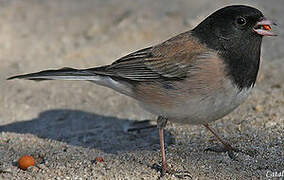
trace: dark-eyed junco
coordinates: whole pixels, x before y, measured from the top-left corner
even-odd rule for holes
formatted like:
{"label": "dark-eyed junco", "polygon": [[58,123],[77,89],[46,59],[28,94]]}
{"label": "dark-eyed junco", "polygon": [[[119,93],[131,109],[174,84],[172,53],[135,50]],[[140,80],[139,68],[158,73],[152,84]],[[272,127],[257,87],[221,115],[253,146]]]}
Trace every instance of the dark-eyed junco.
{"label": "dark-eyed junco", "polygon": [[162,162],[162,172],[166,172],[166,163],[164,145],[163,129],[168,121],[190,124],[202,124],[210,130],[224,145],[228,150],[233,151],[234,149],[217,135],[207,124],[221,118],[231,112],[244,101],[255,84],[259,67],[262,38],[264,36],[274,36],[275,34],[271,32],[271,27],[274,23],[263,16],[262,12],[252,7],[240,5],[235,5],[223,8],[213,13],[192,30],[180,34],[160,44],[137,51],[121,58],[109,65],[87,69],[79,69],[65,68],[57,70],[48,70],[35,73],[15,76],[8,79],[53,80],[57,79],[64,80],[85,80],[93,82],[100,85],[108,87],[135,99],[147,110],[158,116],[158,126],[160,139]]}

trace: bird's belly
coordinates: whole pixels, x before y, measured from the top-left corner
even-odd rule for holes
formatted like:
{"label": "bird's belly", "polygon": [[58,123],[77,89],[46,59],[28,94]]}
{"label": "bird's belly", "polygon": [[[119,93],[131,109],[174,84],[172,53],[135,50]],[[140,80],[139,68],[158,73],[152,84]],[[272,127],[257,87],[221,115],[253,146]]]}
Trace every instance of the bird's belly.
{"label": "bird's belly", "polygon": [[234,89],[230,94],[214,93],[209,97],[203,99],[199,97],[187,101],[184,105],[180,105],[173,109],[172,114],[167,114],[170,118],[173,114],[173,118],[177,116],[177,119],[172,121],[180,122],[179,123],[198,124],[208,123],[214,121],[223,117],[231,112],[241,104],[247,97],[249,93],[250,89],[245,89],[241,91]]}
{"label": "bird's belly", "polygon": [[251,88],[248,88],[240,90],[234,86],[230,83],[229,85],[213,92],[209,93],[205,95],[192,95],[190,94],[181,98],[178,95],[174,98],[170,99],[171,101],[170,105],[166,106],[161,106],[161,104],[146,103],[142,102],[142,106],[147,110],[155,114],[164,116],[169,118],[170,121],[174,122],[190,124],[199,124],[208,123],[214,121],[223,117],[234,110],[236,108],[246,99],[250,92]]}

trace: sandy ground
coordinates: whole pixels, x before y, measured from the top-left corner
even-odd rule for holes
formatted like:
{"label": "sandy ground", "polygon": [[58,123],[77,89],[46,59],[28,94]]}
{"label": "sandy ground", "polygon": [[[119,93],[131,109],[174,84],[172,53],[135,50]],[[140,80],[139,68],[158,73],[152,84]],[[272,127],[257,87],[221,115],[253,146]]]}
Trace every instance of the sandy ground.
{"label": "sandy ground", "polygon": [[[135,120],[153,119],[155,117],[141,109],[134,100],[119,94],[109,89],[86,82],[64,82],[60,81],[44,82],[36,82],[19,80],[9,81],[4,80],[11,75],[67,66],[81,68],[106,64],[134,50],[159,43],[174,35],[192,28],[206,16],[217,9],[234,2],[233,0],[181,0],[177,1],[167,0],[104,0],[24,0],[0,0],[0,147],[0,179],[133,179],[158,179],[160,174],[155,167],[155,163],[160,163],[158,134],[156,128],[131,133],[125,132],[126,127]],[[240,108],[226,117],[211,124],[229,143],[243,150],[250,150],[255,156],[237,153],[237,161],[231,160],[226,153],[203,152],[206,148],[219,144],[209,132],[201,126],[182,126],[178,124],[169,124],[166,129],[167,159],[172,169],[188,171],[193,179],[266,179],[274,172],[284,171],[284,57],[283,0],[259,0],[248,3],[261,9],[266,16],[277,21],[279,37],[265,38],[263,43],[261,71],[254,91],[248,100]],[[30,154],[36,157],[36,166],[24,171],[18,168],[16,162],[19,157],[25,154]],[[162,179],[175,179],[178,177],[167,175]],[[93,161],[97,157],[103,157],[103,162]],[[238,4],[247,4],[244,0]]]}

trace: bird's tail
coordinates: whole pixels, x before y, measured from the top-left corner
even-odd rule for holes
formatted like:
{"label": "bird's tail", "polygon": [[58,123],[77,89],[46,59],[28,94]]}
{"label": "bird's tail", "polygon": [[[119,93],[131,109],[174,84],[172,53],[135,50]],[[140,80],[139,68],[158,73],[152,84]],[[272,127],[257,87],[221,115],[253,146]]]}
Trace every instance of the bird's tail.
{"label": "bird's tail", "polygon": [[27,74],[14,76],[13,77],[9,77],[7,80],[15,79],[19,79],[38,80],[82,80],[92,80],[96,81],[98,78],[98,73],[97,75],[94,71],[90,71],[86,69],[78,70],[80,69],[66,68],[61,68],[63,69],[53,70],[46,70],[34,73]]}
{"label": "bird's tail", "polygon": [[82,69],[64,68],[56,70],[46,70],[34,73],[21,75],[10,77],[6,80],[17,79],[24,79],[40,81],[45,80],[83,80],[90,81],[102,86],[108,87],[126,95],[131,96],[133,96],[132,87],[133,86],[125,81],[122,81],[116,80],[111,77],[112,75],[107,73],[104,69],[108,66],[101,66],[103,67],[99,67],[87,69]]}

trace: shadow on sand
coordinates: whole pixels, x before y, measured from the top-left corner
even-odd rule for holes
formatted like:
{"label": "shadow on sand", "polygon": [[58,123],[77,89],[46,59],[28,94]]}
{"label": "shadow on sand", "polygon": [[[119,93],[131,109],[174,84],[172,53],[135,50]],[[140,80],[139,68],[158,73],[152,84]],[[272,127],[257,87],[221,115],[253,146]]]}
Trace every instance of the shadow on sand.
{"label": "shadow on sand", "polygon": [[[33,134],[41,138],[51,139],[64,142],[71,145],[99,149],[107,153],[114,153],[132,151],[138,149],[157,150],[159,147],[159,138],[157,128],[144,129],[138,132],[127,132],[127,127],[134,122],[126,119],[119,119],[115,117],[109,117],[82,111],[63,109],[56,109],[54,110],[50,110],[40,113],[38,117],[33,119],[13,123],[6,125],[0,126],[0,132],[12,132],[25,134],[28,133]],[[173,136],[167,131],[165,131],[166,143],[168,145],[174,142]]]}

